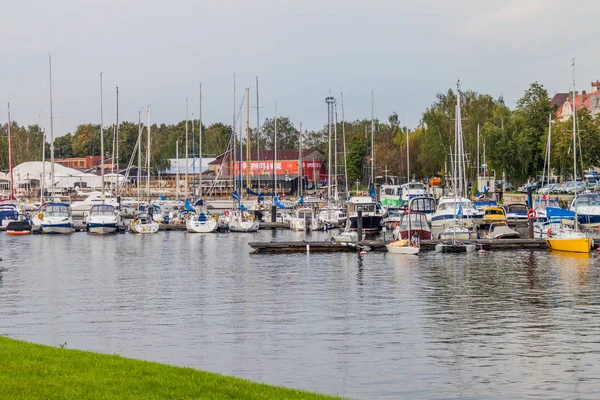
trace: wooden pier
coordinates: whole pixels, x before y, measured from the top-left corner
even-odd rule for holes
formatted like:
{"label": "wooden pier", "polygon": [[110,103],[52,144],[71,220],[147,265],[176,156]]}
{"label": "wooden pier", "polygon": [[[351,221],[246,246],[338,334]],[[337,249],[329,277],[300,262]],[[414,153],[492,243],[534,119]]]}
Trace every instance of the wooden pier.
{"label": "wooden pier", "polygon": [[[390,243],[393,241],[370,240],[366,240],[359,242],[339,242],[325,240],[321,241],[287,241],[265,242],[250,242],[249,246],[253,248],[255,253],[290,253],[307,252],[307,245],[310,252],[355,252],[363,250],[378,251],[387,251],[386,244]],[[478,240],[462,241],[465,243],[476,244],[480,249],[498,251],[506,250],[529,249],[546,249],[547,247],[545,240],[525,239],[513,239],[493,240],[482,239]],[[421,245],[421,251],[434,251],[436,244],[444,242],[440,240],[422,240]]]}

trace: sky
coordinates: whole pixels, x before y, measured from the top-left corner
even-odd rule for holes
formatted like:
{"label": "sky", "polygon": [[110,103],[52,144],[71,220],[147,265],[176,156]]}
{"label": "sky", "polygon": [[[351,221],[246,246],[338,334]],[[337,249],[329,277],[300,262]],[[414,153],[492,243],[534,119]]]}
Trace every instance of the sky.
{"label": "sky", "polygon": [[275,115],[290,117],[294,125],[302,122],[305,130],[319,129],[327,123],[326,96],[331,92],[338,102],[338,116],[341,120],[341,94],[343,90],[345,119],[370,118],[373,90],[375,117],[384,120],[394,111],[399,114],[402,125],[417,126],[423,111],[434,102],[436,94],[455,87],[458,78],[463,88],[502,97],[511,107],[534,80],[544,84],[550,95],[570,90],[572,79],[571,59],[575,57],[577,90],[589,90],[590,82],[599,78],[600,2],[592,0],[573,2],[550,0],[455,0],[388,1],[327,0],[258,0],[253,2],[236,0],[46,0],[4,2],[0,34],[3,38],[0,56],[0,123],[6,123],[7,102],[11,104],[11,118],[22,124],[39,124],[49,132],[49,91],[48,54],[52,54],[54,130],[56,136],[74,131],[79,123],[100,123],[100,71],[103,75],[103,115],[105,126],[115,121],[115,87],[119,85],[119,120],[138,120],[138,110],[151,103],[153,123],[174,123],[186,118],[186,97],[189,103],[189,117],[199,115],[199,83],[203,88],[203,124],[218,122],[231,123],[233,111],[233,74],[236,74],[238,108],[246,87],[250,87],[251,125],[256,126],[255,78],[259,76],[260,120]]}

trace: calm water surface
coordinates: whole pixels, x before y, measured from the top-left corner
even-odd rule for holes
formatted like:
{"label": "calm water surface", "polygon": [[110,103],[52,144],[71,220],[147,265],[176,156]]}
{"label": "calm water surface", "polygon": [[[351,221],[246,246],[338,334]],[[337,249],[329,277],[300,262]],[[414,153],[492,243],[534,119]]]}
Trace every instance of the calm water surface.
{"label": "calm water surface", "polygon": [[[262,231],[256,234],[188,234],[170,231],[148,236],[123,235],[100,237],[79,233],[67,236],[0,237],[0,335],[56,346],[66,342],[68,348],[84,349],[197,368],[269,383],[362,399],[433,398],[600,398],[600,300],[599,257],[524,251],[461,255],[426,253],[413,258],[374,252],[362,257],[356,254],[251,255],[248,240],[304,239],[304,233]],[[311,236],[319,240],[327,234],[321,233]]]}

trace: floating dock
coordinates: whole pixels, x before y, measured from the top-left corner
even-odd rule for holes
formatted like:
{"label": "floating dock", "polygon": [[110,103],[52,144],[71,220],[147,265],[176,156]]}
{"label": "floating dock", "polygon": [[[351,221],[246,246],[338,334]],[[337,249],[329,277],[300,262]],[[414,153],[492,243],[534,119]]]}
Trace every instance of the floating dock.
{"label": "floating dock", "polygon": [[[370,240],[347,242],[339,242],[325,240],[321,241],[286,241],[264,242],[251,242],[247,244],[254,249],[254,253],[285,253],[306,252],[308,246],[308,251],[313,252],[354,252],[363,250],[380,251],[387,251],[385,245],[393,241]],[[479,249],[490,250],[542,249],[548,249],[545,240],[525,239],[510,239],[494,240],[480,239],[478,240],[461,241],[464,243],[475,244]],[[434,240],[421,240],[421,251],[434,251],[436,244],[445,242],[449,244],[449,241]]]}

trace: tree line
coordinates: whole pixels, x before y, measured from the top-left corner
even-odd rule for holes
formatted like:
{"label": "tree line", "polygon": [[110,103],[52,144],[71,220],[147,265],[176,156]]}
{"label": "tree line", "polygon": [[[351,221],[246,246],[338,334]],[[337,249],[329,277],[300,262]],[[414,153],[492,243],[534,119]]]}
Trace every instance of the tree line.
{"label": "tree line", "polygon": [[[509,179],[519,182],[541,175],[545,159],[549,117],[553,119],[551,153],[553,170],[557,175],[569,176],[573,173],[572,150],[572,119],[562,122],[555,120],[556,109],[552,104],[547,91],[541,84],[534,82],[524,92],[513,110],[506,106],[502,97],[497,98],[470,90],[461,91],[461,106],[464,143],[468,169],[472,178],[476,176],[477,132],[479,128],[481,159],[483,163],[484,146],[488,170],[494,170],[499,178],[504,172]],[[406,148],[408,139],[411,177],[444,176],[450,167],[450,157],[454,144],[456,104],[456,90],[450,89],[437,94],[433,102],[423,113],[418,127],[410,129],[402,125],[397,113],[392,113],[386,121],[374,120],[374,151],[376,163],[376,175],[407,176]],[[366,118],[353,121],[338,121],[331,131],[337,130],[338,171],[344,171],[344,137],[348,179],[352,182],[369,180],[370,170],[371,120]],[[174,124],[155,124],[151,126],[151,163],[154,170],[164,170],[169,167],[168,159],[176,156],[176,143],[179,142],[179,157],[185,156],[185,120]],[[96,124],[78,125],[76,131],[54,138],[55,158],[80,157],[100,154],[100,126]],[[578,151],[582,150],[577,167],[579,175],[586,169],[600,165],[600,119],[593,119],[586,108],[577,112]],[[13,121],[12,125],[14,165],[42,158],[42,130],[38,125],[22,126]],[[224,153],[233,143],[239,144],[237,136],[232,138],[232,125],[215,123],[203,128],[203,156],[214,156]],[[125,121],[119,125],[119,140],[120,166],[125,167],[134,149],[138,136],[138,123]],[[297,149],[300,143],[300,132],[290,117],[279,117],[277,121],[277,148],[282,149]],[[275,119],[268,118],[263,121],[259,130],[253,127],[250,131],[251,147],[264,149],[274,149]],[[328,157],[329,126],[325,125],[321,129],[302,132],[303,148],[318,148]],[[5,123],[0,128],[0,169],[8,170],[7,127]],[[189,120],[188,127],[189,154],[198,154],[198,120]],[[104,128],[105,151],[110,154],[116,127],[110,124]],[[147,133],[145,125],[142,129],[143,142],[146,142]],[[46,159],[50,158],[50,145],[46,142]]]}

